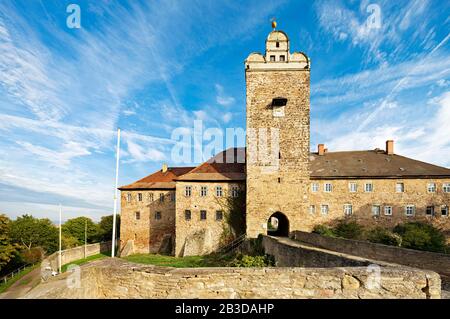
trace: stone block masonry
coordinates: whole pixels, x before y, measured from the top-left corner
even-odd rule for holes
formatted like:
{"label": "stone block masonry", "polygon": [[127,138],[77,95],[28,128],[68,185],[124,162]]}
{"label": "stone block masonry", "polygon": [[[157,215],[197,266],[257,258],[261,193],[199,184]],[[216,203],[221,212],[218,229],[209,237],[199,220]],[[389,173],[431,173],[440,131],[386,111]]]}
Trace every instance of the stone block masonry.
{"label": "stone block masonry", "polygon": [[25,298],[181,298],[223,298],[227,299],[240,298],[279,298],[287,299],[316,298],[324,299],[329,298],[440,298],[440,276],[434,272],[398,267],[385,267],[381,274],[381,286],[372,288],[369,283],[371,279],[366,267],[316,268],[176,268],[139,265],[118,259],[107,259],[93,262],[82,267],[81,280],[81,287],[71,289],[64,285],[66,277],[54,278],[38,286],[25,296]]}

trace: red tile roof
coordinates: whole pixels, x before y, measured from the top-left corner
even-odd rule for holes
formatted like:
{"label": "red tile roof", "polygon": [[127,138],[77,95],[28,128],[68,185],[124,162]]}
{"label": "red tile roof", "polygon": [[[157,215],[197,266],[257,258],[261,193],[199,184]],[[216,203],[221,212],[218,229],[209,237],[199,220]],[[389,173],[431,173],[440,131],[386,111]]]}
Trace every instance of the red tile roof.
{"label": "red tile roof", "polygon": [[119,190],[125,190],[148,189],[175,189],[175,179],[179,176],[184,174],[193,169],[195,167],[169,167],[167,171],[164,173],[160,170],[137,181],[131,184],[119,187]]}

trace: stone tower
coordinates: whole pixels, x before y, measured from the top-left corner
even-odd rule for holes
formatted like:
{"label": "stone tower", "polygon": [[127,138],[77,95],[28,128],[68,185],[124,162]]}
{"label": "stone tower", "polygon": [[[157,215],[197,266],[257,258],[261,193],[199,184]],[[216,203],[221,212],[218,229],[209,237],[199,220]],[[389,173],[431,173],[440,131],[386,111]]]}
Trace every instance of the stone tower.
{"label": "stone tower", "polygon": [[251,238],[268,232],[268,220],[278,228],[275,234],[286,235],[290,230],[302,230],[302,219],[306,218],[308,207],[310,128],[310,61],[305,54],[298,52],[290,53],[290,44],[288,36],[284,32],[275,30],[268,35],[265,55],[254,53],[250,54],[245,62],[246,83],[247,141],[247,187],[247,236]]}

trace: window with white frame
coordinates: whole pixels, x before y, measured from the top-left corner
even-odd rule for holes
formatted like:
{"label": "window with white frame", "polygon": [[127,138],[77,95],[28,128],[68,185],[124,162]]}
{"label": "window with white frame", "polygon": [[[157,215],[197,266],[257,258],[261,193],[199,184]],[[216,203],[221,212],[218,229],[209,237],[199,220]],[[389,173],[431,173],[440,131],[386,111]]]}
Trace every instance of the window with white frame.
{"label": "window with white frame", "polygon": [[324,215],[328,215],[329,211],[329,205],[321,205],[321,214]]}
{"label": "window with white frame", "polygon": [[448,216],[449,212],[449,207],[447,205],[443,205],[442,207],[441,205],[441,215],[444,216]]}
{"label": "window with white frame", "polygon": [[350,192],[354,193],[357,192],[357,183],[353,182],[349,183],[349,192]]}
{"label": "window with white frame", "polygon": [[223,190],[222,186],[216,186],[216,196],[218,197],[222,197],[223,195]]}
{"label": "window with white frame", "polygon": [[406,216],[413,216],[415,213],[415,206],[413,205],[407,205],[405,209],[405,212]]}
{"label": "window with white frame", "polygon": [[138,201],[142,201],[142,193],[138,193],[137,195],[138,199]]}
{"label": "window with white frame", "polygon": [[131,202],[132,197],[131,193],[127,193],[127,197],[126,198],[128,203]]}
{"label": "window with white frame", "polygon": [[352,205],[350,204],[345,204],[344,207],[344,212],[345,216],[351,216],[352,214]]}
{"label": "window with white frame", "polygon": [[399,183],[401,182],[397,183],[396,184],[396,192],[399,193],[403,193],[404,191],[404,183]]}
{"label": "window with white frame", "polygon": [[426,215],[429,216],[434,216],[434,206],[427,206],[426,209]]}
{"label": "window with white frame", "polygon": [[364,190],[366,192],[372,192],[373,190],[373,183],[365,183]]}
{"label": "window with white frame", "polygon": [[443,186],[443,192],[446,193],[450,193],[450,183],[444,183]]}
{"label": "window with white frame", "polygon": [[312,183],[311,186],[311,191],[314,192],[318,192],[319,190],[319,184],[317,183]]}
{"label": "window with white frame", "polygon": [[163,193],[158,194],[160,195],[159,198],[159,200],[161,203],[164,202],[165,198],[165,194]]}
{"label": "window with white frame", "polygon": [[207,186],[201,186],[200,196],[203,197],[207,196]]}
{"label": "window with white frame", "polygon": [[148,195],[148,198],[150,202],[153,202],[154,198],[154,195],[151,191]]}
{"label": "window with white frame", "polygon": [[231,196],[235,198],[239,196],[239,187],[237,186],[232,186],[231,189]]}
{"label": "window with white frame", "polygon": [[325,183],[324,186],[324,192],[332,192],[332,188],[333,188],[331,183]]}
{"label": "window with white frame", "polygon": [[375,216],[380,216],[381,206],[379,205],[373,205],[372,208],[372,215]]}
{"label": "window with white frame", "polygon": [[190,197],[192,193],[192,186],[185,186],[185,195],[186,197]]}
{"label": "window with white frame", "polygon": [[430,193],[435,193],[436,191],[436,184],[434,183],[428,183],[427,186],[427,192]]}
{"label": "window with white frame", "polygon": [[309,213],[311,214],[315,214],[316,207],[314,206],[316,205],[310,205],[309,209]]}
{"label": "window with white frame", "polygon": [[392,216],[393,210],[392,206],[385,206],[384,209],[384,215],[388,216]]}

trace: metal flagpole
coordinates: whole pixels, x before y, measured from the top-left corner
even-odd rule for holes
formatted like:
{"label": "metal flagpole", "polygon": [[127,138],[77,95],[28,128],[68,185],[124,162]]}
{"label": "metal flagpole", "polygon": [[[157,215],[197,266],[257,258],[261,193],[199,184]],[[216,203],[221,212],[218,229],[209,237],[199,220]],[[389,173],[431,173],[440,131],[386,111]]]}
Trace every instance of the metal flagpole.
{"label": "metal flagpole", "polygon": [[85,239],[84,254],[84,258],[88,257],[87,256],[87,217],[85,220]]}
{"label": "metal flagpole", "polygon": [[115,257],[116,227],[116,223],[117,203],[118,181],[119,164],[120,146],[120,127],[117,132],[117,140],[116,161],[116,173],[115,182],[114,203],[113,223],[112,236],[112,248],[111,257],[113,258]]}
{"label": "metal flagpole", "polygon": [[59,252],[58,261],[59,273],[61,273],[62,263],[62,207],[60,203],[59,215]]}

